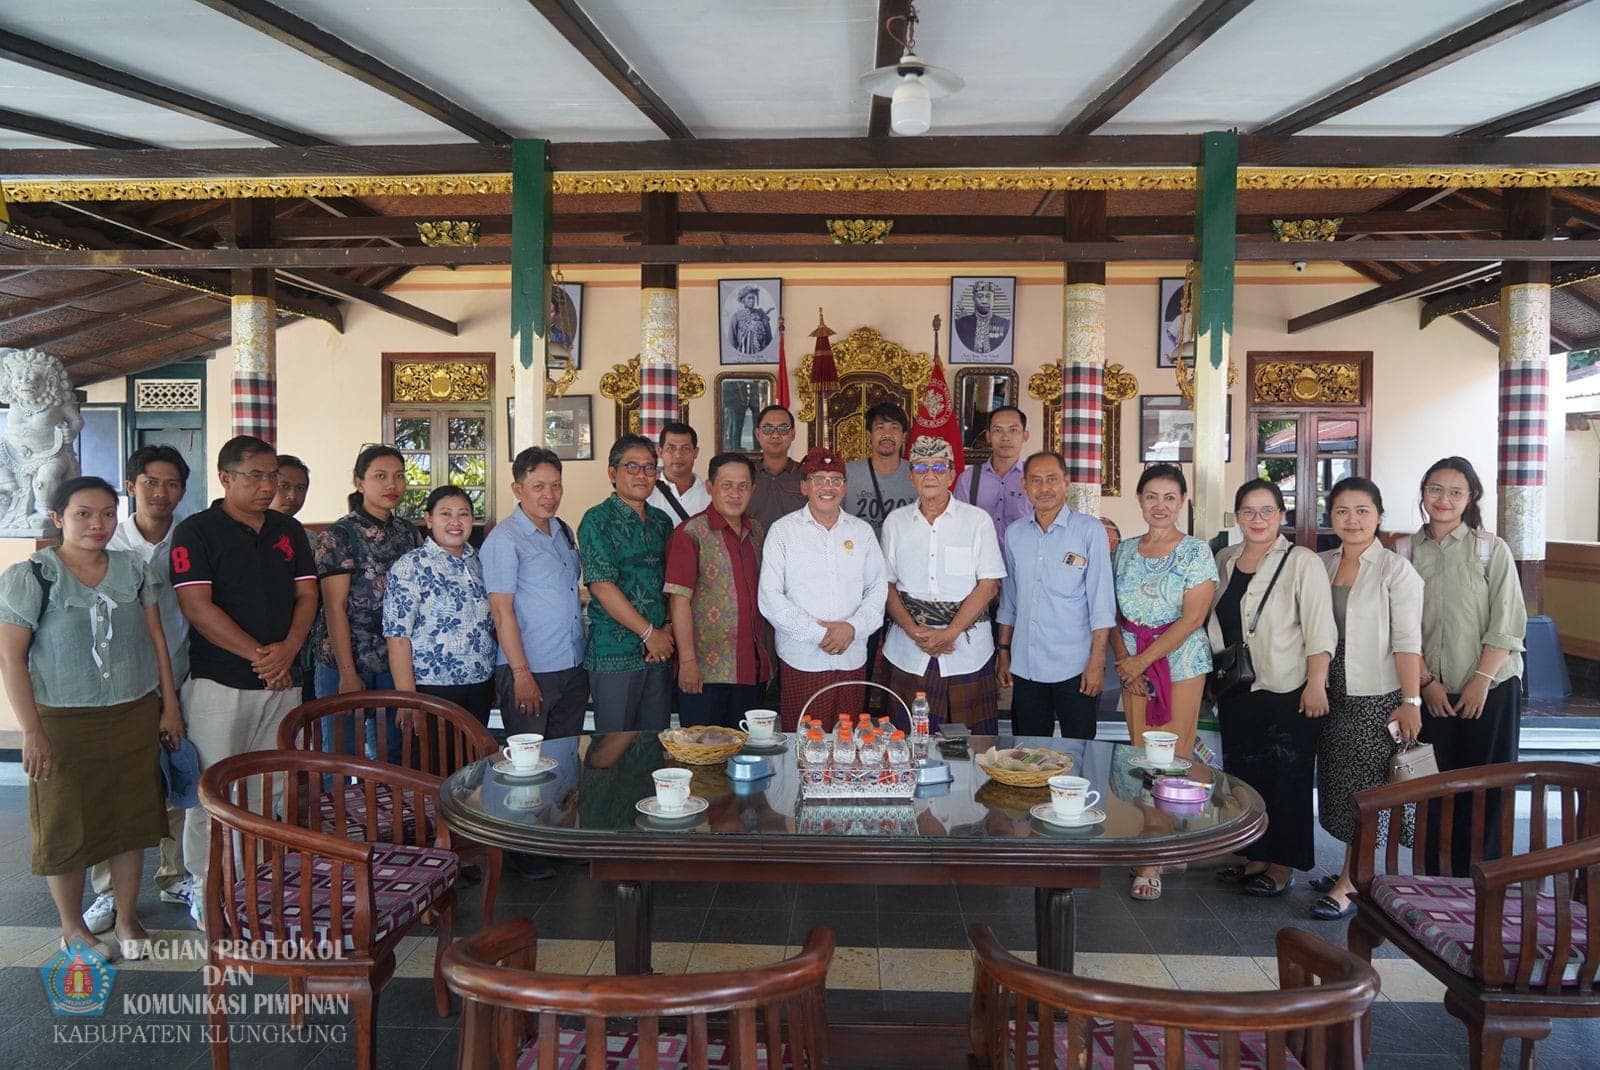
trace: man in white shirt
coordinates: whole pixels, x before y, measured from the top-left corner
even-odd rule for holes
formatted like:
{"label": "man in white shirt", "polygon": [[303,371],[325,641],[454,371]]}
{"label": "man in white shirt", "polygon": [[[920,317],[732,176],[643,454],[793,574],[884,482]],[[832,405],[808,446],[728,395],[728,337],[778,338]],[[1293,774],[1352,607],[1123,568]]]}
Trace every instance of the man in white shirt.
{"label": "man in white shirt", "polygon": [[1005,572],[993,521],[985,510],[954,499],[950,493],[955,476],[950,447],[943,439],[923,435],[914,442],[910,455],[912,478],[920,500],[892,512],[883,525],[882,542],[888,581],[887,606],[891,623],[882,646],[888,671],[887,685],[909,704],[918,691],[926,694],[933,724],[946,719],[969,726],[975,734],[993,734],[997,727],[994,643],[987,615]]}
{"label": "man in white shirt", "polygon": [[[845,462],[836,452],[820,447],[812,449],[802,462],[803,478],[801,488],[809,504],[774,521],[766,535],[758,593],[759,610],[773,626],[780,665],[780,712],[785,732],[794,730],[806,701],[827,685],[866,680],[866,639],[883,621],[886,585],[882,551],[868,523],[841,511],[846,492]],[[831,727],[839,713],[863,711],[865,687],[837,687],[814,702],[810,711]]]}
{"label": "man in white shirt", "polygon": [[[133,502],[133,512],[119,524],[106,548],[137,553],[159,578],[158,608],[176,684],[180,687],[188,675],[188,622],[179,610],[176,593],[170,584],[170,544],[176,509],[185,495],[190,469],[180,452],[169,444],[140,447],[128,460],[126,488]],[[182,832],[186,811],[167,806],[168,833],[160,842],[158,868],[154,878],[162,901],[190,906],[196,890],[193,879],[185,872],[182,855]],[[87,928],[96,934],[108,930],[115,922],[115,907],[108,864],[102,861],[91,868],[91,882],[97,897],[84,915]]]}
{"label": "man in white shirt", "polygon": [[693,467],[698,455],[698,433],[687,423],[672,421],[664,425],[658,436],[659,457],[662,470],[647,503],[667,513],[675,528],[690,518],[706,510],[711,505],[711,496],[706,482],[695,475]]}

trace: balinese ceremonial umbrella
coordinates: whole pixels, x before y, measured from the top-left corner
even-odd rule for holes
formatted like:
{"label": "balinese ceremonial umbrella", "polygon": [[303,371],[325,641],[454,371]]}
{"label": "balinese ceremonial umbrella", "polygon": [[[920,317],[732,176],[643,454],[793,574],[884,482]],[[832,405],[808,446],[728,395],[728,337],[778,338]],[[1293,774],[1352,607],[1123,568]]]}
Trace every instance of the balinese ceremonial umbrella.
{"label": "balinese ceremonial umbrella", "polygon": [[830,447],[832,436],[827,411],[828,394],[839,387],[838,373],[829,337],[837,333],[827,326],[823,314],[823,309],[819,306],[819,325],[810,335],[816,339],[810,372],[810,380],[815,390],[818,422],[822,445]]}

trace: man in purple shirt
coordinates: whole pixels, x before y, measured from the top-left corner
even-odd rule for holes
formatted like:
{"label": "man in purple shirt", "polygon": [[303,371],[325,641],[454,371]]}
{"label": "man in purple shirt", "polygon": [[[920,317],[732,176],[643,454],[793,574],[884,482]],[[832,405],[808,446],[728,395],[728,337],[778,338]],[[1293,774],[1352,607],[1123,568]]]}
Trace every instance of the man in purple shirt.
{"label": "man in purple shirt", "polygon": [[987,436],[992,453],[988,462],[968,468],[958,478],[951,494],[958,500],[986,510],[994,522],[1003,554],[1006,529],[1016,520],[1032,514],[1032,508],[1025,493],[1021,455],[1029,436],[1024,414],[1016,406],[1002,406],[990,414]]}

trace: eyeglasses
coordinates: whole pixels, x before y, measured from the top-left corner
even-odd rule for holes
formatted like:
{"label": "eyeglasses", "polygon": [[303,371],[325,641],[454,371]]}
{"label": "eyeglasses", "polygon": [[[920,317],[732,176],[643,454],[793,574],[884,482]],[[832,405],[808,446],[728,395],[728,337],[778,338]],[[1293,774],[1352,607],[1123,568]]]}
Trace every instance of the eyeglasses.
{"label": "eyeglasses", "polygon": [[845,485],[846,481],[845,477],[836,475],[825,476],[814,474],[806,478],[815,486],[828,487],[841,487]]}
{"label": "eyeglasses", "polygon": [[1270,520],[1276,516],[1279,511],[1275,505],[1257,508],[1241,508],[1236,511],[1236,516],[1241,520],[1249,521],[1258,518],[1265,520]]}
{"label": "eyeglasses", "polygon": [[776,435],[787,434],[792,430],[793,425],[789,423],[777,424],[769,424],[766,423],[759,425],[758,429],[762,434]]}
{"label": "eyeglasses", "polygon": [[917,463],[911,465],[911,470],[916,474],[921,475],[931,473],[941,475],[952,470],[952,466],[941,463]]}
{"label": "eyeglasses", "polygon": [[624,462],[616,466],[630,475],[642,473],[648,476],[657,476],[661,470],[659,466],[653,463]]}
{"label": "eyeglasses", "polygon": [[1446,498],[1451,501],[1461,501],[1469,497],[1470,491],[1460,488],[1448,488],[1440,484],[1430,483],[1424,487],[1425,494],[1431,498]]}
{"label": "eyeglasses", "polygon": [[259,483],[269,481],[275,482],[278,478],[279,473],[276,469],[266,472],[251,469],[247,471],[235,469],[227,469],[230,474],[252,483]]}

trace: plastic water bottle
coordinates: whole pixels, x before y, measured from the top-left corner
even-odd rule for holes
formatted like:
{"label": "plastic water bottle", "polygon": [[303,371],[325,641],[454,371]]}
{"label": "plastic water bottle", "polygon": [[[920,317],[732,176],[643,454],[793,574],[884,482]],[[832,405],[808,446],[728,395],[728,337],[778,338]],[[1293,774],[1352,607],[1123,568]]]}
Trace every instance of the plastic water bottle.
{"label": "plastic water bottle", "polygon": [[803,762],[809,766],[820,766],[826,764],[829,752],[828,746],[820,729],[812,727],[807,734],[802,755]]}
{"label": "plastic water bottle", "polygon": [[888,765],[895,767],[903,767],[910,764],[910,749],[904,732],[897,729],[891,732],[886,748],[885,760]]}
{"label": "plastic water bottle", "polygon": [[844,770],[854,764],[857,752],[857,746],[851,730],[847,727],[842,727],[833,746],[833,765]]}
{"label": "plastic water bottle", "polygon": [[930,706],[924,692],[918,690],[910,707],[911,727],[911,738],[914,746],[920,744],[926,746],[930,731]]}
{"label": "plastic water bottle", "polygon": [[882,765],[884,760],[884,747],[881,738],[876,731],[868,731],[862,738],[859,749],[859,756],[861,763],[864,767],[876,768]]}

